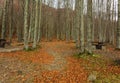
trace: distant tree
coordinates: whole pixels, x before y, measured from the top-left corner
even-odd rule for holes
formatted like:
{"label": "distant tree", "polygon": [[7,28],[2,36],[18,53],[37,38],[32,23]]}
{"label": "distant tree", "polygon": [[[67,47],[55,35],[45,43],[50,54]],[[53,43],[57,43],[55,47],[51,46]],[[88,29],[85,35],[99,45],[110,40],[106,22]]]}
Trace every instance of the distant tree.
{"label": "distant tree", "polygon": [[35,1],[33,0],[29,3],[31,4],[30,15],[30,21],[29,32],[28,35],[29,33],[28,38],[29,41],[33,41],[34,34],[33,31],[34,33],[35,20]]}
{"label": "distant tree", "polygon": [[3,10],[1,6],[0,7],[0,20],[2,15]]}
{"label": "distant tree", "polygon": [[67,42],[70,41],[71,37],[70,36],[70,31],[71,33],[70,28],[70,6],[69,8],[70,4],[69,2],[71,1],[67,0],[66,0],[65,4],[66,8],[65,6],[66,10],[66,25],[65,23],[66,27],[66,40]]}
{"label": "distant tree", "polygon": [[75,5],[75,27],[73,27],[77,30],[73,33],[76,33],[76,47],[79,48],[80,46],[80,17],[81,19],[80,11],[81,13],[80,9],[81,11],[80,4],[80,0],[76,0]]}
{"label": "distant tree", "polygon": [[60,26],[61,28],[60,22],[61,24],[60,19],[60,11],[59,13],[60,9],[61,2],[62,1],[58,0],[57,9],[58,9],[57,14],[57,40],[60,40],[60,33],[61,31]]}
{"label": "distant tree", "polygon": [[13,30],[13,0],[9,0],[10,13],[10,18],[9,23],[10,21],[9,25],[10,23],[9,28],[9,38],[10,42],[12,42]]}
{"label": "distant tree", "polygon": [[41,38],[41,22],[42,10],[42,0],[39,0],[39,18],[38,23],[39,21],[38,28],[38,33],[37,42],[39,42]]}
{"label": "distant tree", "polygon": [[[17,40],[18,42],[22,42],[23,41],[24,27],[24,10],[25,6],[24,2],[26,1],[23,0],[19,0],[18,4],[18,8],[17,13],[15,9],[16,9],[13,3],[13,10],[14,8],[13,13],[13,22],[14,24],[12,28],[12,35],[13,33],[14,32],[16,31],[16,34],[13,35],[17,36]],[[14,3],[14,0],[13,1]]]}
{"label": "distant tree", "polygon": [[[47,31],[47,35],[48,39],[47,37],[48,41],[51,41],[52,39],[52,33],[54,24],[53,17],[53,8],[50,8],[48,11],[48,15],[47,13],[48,17],[48,22],[47,26],[48,24]],[[53,5],[54,1],[53,0],[49,0],[48,2],[48,6],[51,7]]]}

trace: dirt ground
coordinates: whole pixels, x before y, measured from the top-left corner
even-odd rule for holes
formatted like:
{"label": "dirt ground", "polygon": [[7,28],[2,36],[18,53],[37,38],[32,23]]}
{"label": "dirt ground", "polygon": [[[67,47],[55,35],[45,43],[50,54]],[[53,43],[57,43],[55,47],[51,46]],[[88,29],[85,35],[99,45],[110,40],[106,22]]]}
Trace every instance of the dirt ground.
{"label": "dirt ground", "polygon": [[[72,56],[77,52],[77,51],[74,43],[68,43],[60,41],[61,42],[41,42],[40,45],[42,47],[36,50],[32,51],[25,52],[27,51],[21,51],[5,53],[0,53],[0,83],[88,83],[89,73],[86,68],[82,65],[85,65],[83,64],[85,60],[83,59],[77,59]],[[113,55],[114,55],[118,58],[120,54],[119,52],[113,52],[103,51],[105,52],[99,51],[95,51],[96,54],[104,55],[107,57],[109,56],[114,58]],[[97,82],[100,83],[104,83],[102,82]],[[110,83],[112,82],[108,82],[106,83]],[[119,81],[120,80],[116,81],[119,82]]]}

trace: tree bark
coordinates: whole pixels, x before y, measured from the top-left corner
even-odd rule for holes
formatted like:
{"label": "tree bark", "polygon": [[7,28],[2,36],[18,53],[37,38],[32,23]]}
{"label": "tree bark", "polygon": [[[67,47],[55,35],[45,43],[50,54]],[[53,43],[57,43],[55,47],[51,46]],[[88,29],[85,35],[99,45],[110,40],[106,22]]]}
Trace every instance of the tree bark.
{"label": "tree bark", "polygon": [[11,43],[12,41],[13,29],[13,0],[9,0],[10,8],[10,20],[9,33],[9,39]]}
{"label": "tree bark", "polygon": [[87,49],[91,54],[92,48],[92,43],[91,45],[92,39],[92,30],[93,26],[92,19],[92,0],[88,0],[88,1],[87,5],[88,3],[87,8],[87,23],[88,21],[87,26],[87,35],[88,33],[87,38]]}
{"label": "tree bark", "polygon": [[120,49],[120,0],[118,0],[118,25],[117,30],[117,34],[116,37],[117,35],[116,44],[116,48],[119,49]]}
{"label": "tree bark", "polygon": [[75,16],[76,14],[75,19],[75,23],[76,35],[75,33],[76,37],[76,47],[79,48],[80,46],[80,21],[81,17],[80,13],[81,11],[80,7],[81,3],[80,5],[80,0],[76,0],[75,5]]}
{"label": "tree bark", "polygon": [[4,39],[5,38],[6,26],[6,16],[7,4],[7,0],[5,0],[4,3],[3,13],[2,24],[2,29],[1,38]]}
{"label": "tree bark", "polygon": [[34,35],[33,44],[33,48],[36,48],[37,46],[37,37],[38,33],[37,35],[38,23],[38,17],[39,17],[38,13],[39,9],[38,11],[39,4],[39,0],[36,0],[36,4],[35,13],[35,22]]}
{"label": "tree bark", "polygon": [[84,7],[83,6],[84,0],[80,0],[81,13],[81,19],[80,32],[80,47],[81,45],[80,49],[82,54],[85,50],[85,44],[84,35],[85,37],[84,32],[84,15],[83,11]]}
{"label": "tree bark", "polygon": [[28,11],[29,7],[28,9],[29,5],[29,0],[25,0],[25,4],[24,15],[24,46],[25,50],[28,50]]}

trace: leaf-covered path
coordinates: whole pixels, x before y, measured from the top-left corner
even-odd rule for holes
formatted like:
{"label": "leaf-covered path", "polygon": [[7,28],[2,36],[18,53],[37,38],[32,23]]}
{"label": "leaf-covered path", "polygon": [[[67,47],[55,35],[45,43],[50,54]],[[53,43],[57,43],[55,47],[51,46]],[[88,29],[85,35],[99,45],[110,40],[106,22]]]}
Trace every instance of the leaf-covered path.
{"label": "leaf-covered path", "polygon": [[73,47],[74,47],[73,44],[68,44],[64,42],[48,42],[46,43],[42,43],[42,47],[44,47],[44,48],[48,54],[53,56],[54,58],[53,62],[50,64],[43,64],[43,68],[46,70],[62,70],[66,68],[67,64],[67,58],[66,60],[67,56],[69,56],[73,55],[74,52]]}
{"label": "leaf-covered path", "polygon": [[57,42],[42,42],[41,45],[42,48],[39,49],[34,51],[27,52],[23,51],[8,53],[0,53],[0,83],[86,83],[87,78],[87,74],[85,70],[80,66],[80,62],[79,64],[76,59],[72,58],[71,55],[72,55],[76,52],[74,48],[75,47],[73,43]]}
{"label": "leaf-covered path", "polygon": [[52,63],[48,64],[43,64],[42,66],[43,70],[42,75],[43,77],[39,79],[38,77],[37,82],[42,82],[42,81],[46,83],[48,82],[57,83],[86,83],[87,78],[87,74],[77,61],[70,57],[77,51],[73,48],[75,47],[73,43],[57,42],[46,42],[48,43],[43,43],[41,44],[49,55],[52,55],[54,57],[54,61],[53,59]]}

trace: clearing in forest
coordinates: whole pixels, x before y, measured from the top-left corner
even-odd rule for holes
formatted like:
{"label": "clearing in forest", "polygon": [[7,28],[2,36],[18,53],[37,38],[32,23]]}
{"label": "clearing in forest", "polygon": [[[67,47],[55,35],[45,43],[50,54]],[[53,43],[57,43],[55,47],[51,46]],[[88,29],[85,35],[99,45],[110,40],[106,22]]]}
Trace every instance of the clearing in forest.
{"label": "clearing in forest", "polygon": [[29,52],[22,51],[7,53],[0,53],[0,82],[11,83],[9,82],[19,83],[17,82],[34,83],[39,83],[43,82],[44,83],[53,82],[57,83],[58,82],[66,82],[64,83],[70,82],[68,83],[78,82],[85,83],[87,78],[87,74],[84,70],[75,59],[71,58],[71,57],[76,51],[75,52],[75,47],[73,43],[57,42],[42,42],[41,44],[41,48],[33,51],[27,51]]}
{"label": "clearing in forest", "polygon": [[[120,79],[120,66],[118,65],[114,65],[113,61],[111,61],[116,59],[111,58],[114,56],[119,57],[120,52],[109,51],[111,52],[105,51],[95,51],[96,55],[95,53],[96,56],[85,56],[77,57],[72,55],[74,55],[78,52],[76,48],[74,43],[68,43],[60,41],[59,42],[55,41],[53,42],[41,42],[41,48],[38,49],[33,51],[22,51],[7,53],[0,53],[0,82],[3,83],[47,83],[87,83],[88,81],[89,80],[100,83],[113,83],[113,80],[115,83],[119,83],[120,82],[119,77]],[[110,58],[107,57],[110,55]]]}

